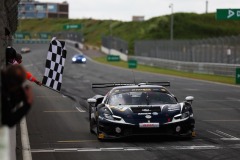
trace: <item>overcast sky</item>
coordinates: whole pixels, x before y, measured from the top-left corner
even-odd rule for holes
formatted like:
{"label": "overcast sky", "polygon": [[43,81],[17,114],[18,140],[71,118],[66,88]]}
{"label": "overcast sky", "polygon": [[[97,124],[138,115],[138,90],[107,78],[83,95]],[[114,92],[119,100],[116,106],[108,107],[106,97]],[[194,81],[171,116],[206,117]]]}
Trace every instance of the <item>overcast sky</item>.
{"label": "overcast sky", "polygon": [[[70,6],[70,10],[69,12],[70,18],[83,18],[106,19],[114,19],[118,20],[129,21],[133,15],[144,15],[146,19],[150,19],[149,18],[167,14],[170,14],[171,11],[168,4],[174,3],[174,12],[189,12],[204,13],[206,9],[206,0],[67,0]],[[240,8],[240,0],[209,0],[209,12],[215,12],[217,8]],[[43,2],[62,2],[65,0],[37,0]]]}

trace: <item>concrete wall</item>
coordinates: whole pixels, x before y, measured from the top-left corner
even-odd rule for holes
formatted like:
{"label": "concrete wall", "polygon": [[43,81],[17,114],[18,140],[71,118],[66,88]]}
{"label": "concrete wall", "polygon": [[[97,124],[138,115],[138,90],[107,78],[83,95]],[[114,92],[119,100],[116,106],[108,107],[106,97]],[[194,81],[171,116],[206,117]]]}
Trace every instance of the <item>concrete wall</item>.
{"label": "concrete wall", "polygon": [[162,68],[171,69],[176,70],[189,72],[196,73],[202,73],[219,75],[230,76],[235,76],[235,71],[236,67],[240,67],[240,65],[227,64],[213,63],[206,63],[186,62],[169,60],[154,58],[135,56],[130,57],[137,60],[139,64],[154,66]]}
{"label": "concrete wall", "polygon": [[108,54],[120,56],[120,59],[124,61],[127,61],[128,60],[128,56],[125,54],[119,51],[114,49],[110,49],[110,51],[108,48],[101,46],[101,51],[106,54],[108,55]]}
{"label": "concrete wall", "polygon": [[[11,44],[11,36],[16,31],[17,27],[17,21],[18,23],[17,16],[17,6],[19,1],[15,0],[0,0],[0,68],[1,70],[5,68],[5,50],[8,45]],[[1,126],[1,122],[0,122],[0,159],[3,160],[15,160],[16,158],[16,130],[14,129],[10,129],[7,127]],[[1,102],[1,83],[0,84],[0,102]],[[8,33],[9,31],[10,35],[10,36],[6,36],[7,31]],[[0,116],[1,116],[1,109],[1,103],[0,104]],[[1,81],[1,73],[0,75],[0,83]],[[0,120],[1,121],[1,117]]]}
{"label": "concrete wall", "polygon": [[65,40],[66,42],[72,44],[73,45],[78,44],[79,48],[79,49],[83,50],[84,49],[84,45],[82,43],[70,40]]}

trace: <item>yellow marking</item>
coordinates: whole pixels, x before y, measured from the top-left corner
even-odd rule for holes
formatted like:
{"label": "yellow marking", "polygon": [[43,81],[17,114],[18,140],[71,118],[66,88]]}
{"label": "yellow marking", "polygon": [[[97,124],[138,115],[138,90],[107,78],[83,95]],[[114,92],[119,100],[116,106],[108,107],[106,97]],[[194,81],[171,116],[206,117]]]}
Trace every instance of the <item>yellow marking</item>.
{"label": "yellow marking", "polygon": [[42,112],[49,113],[64,113],[69,112],[67,113],[76,112],[78,113],[78,111],[72,110],[64,110],[60,111],[44,111]]}
{"label": "yellow marking", "polygon": [[103,133],[99,133],[101,134],[98,134],[98,138],[100,139],[104,139],[104,137],[105,137]]}
{"label": "yellow marking", "polygon": [[59,143],[78,143],[91,142],[97,142],[97,140],[67,140],[65,141],[56,141]]}

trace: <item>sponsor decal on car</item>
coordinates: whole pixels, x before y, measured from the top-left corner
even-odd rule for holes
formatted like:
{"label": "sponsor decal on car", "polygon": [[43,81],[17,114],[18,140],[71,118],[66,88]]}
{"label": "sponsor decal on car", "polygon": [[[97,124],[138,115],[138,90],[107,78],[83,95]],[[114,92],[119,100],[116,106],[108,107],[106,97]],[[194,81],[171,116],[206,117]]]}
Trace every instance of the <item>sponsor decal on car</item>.
{"label": "sponsor decal on car", "polygon": [[159,126],[159,123],[139,123],[139,127],[142,128],[159,128],[160,124]]}
{"label": "sponsor decal on car", "polygon": [[126,106],[110,106],[110,108],[113,108],[118,110],[122,112],[126,111],[126,110],[130,108]]}
{"label": "sponsor decal on car", "polygon": [[150,112],[152,110],[148,109],[142,109],[143,112]]}
{"label": "sponsor decal on car", "polygon": [[151,113],[138,113],[138,115],[151,115]]}
{"label": "sponsor decal on car", "polygon": [[150,115],[146,115],[145,118],[150,119],[153,117]]}
{"label": "sponsor decal on car", "polygon": [[176,106],[177,107],[169,107],[168,110],[169,112],[173,111],[177,111],[180,110],[180,107]]}
{"label": "sponsor decal on car", "polygon": [[145,88],[142,88],[138,89],[132,89],[132,91],[151,91],[151,89]]}

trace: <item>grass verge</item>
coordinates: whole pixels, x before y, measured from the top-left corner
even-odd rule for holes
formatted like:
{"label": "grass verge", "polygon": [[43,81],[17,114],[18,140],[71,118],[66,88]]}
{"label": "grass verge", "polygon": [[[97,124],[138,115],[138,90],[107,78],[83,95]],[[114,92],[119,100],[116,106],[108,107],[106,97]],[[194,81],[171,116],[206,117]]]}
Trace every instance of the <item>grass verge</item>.
{"label": "grass verge", "polygon": [[[235,79],[234,77],[215,75],[204,74],[196,73],[192,73],[180,71],[172,70],[168,69],[164,69],[156,67],[154,67],[143,65],[138,64],[138,67],[134,70],[147,72],[160,74],[171,75],[176,76],[189,78],[201,80],[205,80],[215,82],[230,84],[235,84]],[[119,67],[124,68],[128,68],[128,63],[124,61],[114,62],[108,62],[105,56],[103,57],[98,57],[93,59],[96,61],[102,63]]]}

